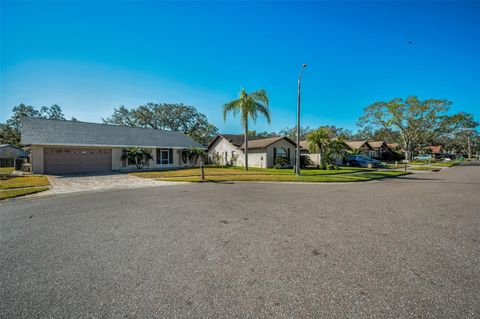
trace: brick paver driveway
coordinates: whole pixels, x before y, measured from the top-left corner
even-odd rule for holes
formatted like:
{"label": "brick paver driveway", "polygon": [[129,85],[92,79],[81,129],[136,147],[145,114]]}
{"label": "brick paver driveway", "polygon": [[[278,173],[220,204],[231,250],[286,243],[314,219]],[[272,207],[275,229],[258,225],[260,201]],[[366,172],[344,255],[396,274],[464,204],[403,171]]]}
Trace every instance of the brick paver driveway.
{"label": "brick paver driveway", "polygon": [[177,184],[177,182],[172,182],[158,181],[151,179],[146,179],[120,173],[105,173],[100,174],[53,176],[49,176],[49,178],[52,188],[48,191],[32,195],[33,196],[40,196],[89,191],[114,189],[137,188],[163,186]]}

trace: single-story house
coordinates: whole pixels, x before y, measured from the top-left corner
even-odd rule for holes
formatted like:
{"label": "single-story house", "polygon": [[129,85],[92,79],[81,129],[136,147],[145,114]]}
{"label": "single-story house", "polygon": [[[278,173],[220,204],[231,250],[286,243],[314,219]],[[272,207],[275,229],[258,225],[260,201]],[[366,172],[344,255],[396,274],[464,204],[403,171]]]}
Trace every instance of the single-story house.
{"label": "single-story house", "polygon": [[121,157],[128,148],[139,147],[149,151],[153,158],[145,167],[149,168],[161,169],[188,166],[187,150],[192,147],[205,149],[205,147],[181,132],[143,128],[133,128],[124,126],[61,120],[53,120],[34,118],[22,118],[21,143],[25,145],[31,145],[31,161],[33,173],[58,174],[103,172],[121,170],[136,169],[135,163]]}
{"label": "single-story house", "polygon": [[[274,167],[275,163],[277,157],[284,157],[288,159],[290,164],[293,165],[295,161],[295,155],[296,143],[287,137],[249,137],[248,146],[248,163],[250,167],[269,168]],[[208,154],[209,162],[221,165],[244,166],[245,149],[244,140],[244,135],[224,134],[218,134],[211,142],[208,147]]]}
{"label": "single-story house", "polygon": [[368,143],[373,150],[374,152],[370,153],[375,156],[371,156],[369,157],[380,159],[390,159],[393,155],[393,151],[388,145],[385,141],[368,141]]}
{"label": "single-story house", "polygon": [[15,167],[16,170],[20,170],[21,166],[24,161],[24,159],[28,158],[28,153],[22,149],[14,145],[9,144],[0,145],[0,167]]}
{"label": "single-story house", "polygon": [[371,157],[375,157],[376,153],[376,152],[370,145],[368,141],[364,140],[362,141],[344,141],[347,147],[347,150],[352,151],[356,151],[367,156]]}

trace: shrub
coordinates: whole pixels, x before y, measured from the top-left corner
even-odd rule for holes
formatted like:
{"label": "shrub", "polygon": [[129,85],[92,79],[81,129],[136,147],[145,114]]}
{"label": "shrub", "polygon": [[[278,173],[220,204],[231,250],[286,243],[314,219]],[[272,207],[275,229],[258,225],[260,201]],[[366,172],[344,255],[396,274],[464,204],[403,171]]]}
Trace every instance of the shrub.
{"label": "shrub", "polygon": [[289,166],[290,164],[290,162],[288,158],[284,157],[277,157],[275,160],[275,168],[284,168]]}
{"label": "shrub", "polygon": [[314,164],[312,160],[311,160],[309,156],[302,154],[300,156],[300,162],[301,168],[310,166],[314,166]]}

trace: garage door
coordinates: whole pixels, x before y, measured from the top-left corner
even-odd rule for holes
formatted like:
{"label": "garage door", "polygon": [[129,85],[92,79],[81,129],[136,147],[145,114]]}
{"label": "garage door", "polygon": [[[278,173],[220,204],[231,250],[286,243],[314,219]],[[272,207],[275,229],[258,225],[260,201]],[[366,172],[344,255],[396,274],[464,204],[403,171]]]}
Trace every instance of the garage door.
{"label": "garage door", "polygon": [[80,173],[105,172],[111,171],[111,149],[68,148],[44,148],[44,170],[46,174],[57,174]]}

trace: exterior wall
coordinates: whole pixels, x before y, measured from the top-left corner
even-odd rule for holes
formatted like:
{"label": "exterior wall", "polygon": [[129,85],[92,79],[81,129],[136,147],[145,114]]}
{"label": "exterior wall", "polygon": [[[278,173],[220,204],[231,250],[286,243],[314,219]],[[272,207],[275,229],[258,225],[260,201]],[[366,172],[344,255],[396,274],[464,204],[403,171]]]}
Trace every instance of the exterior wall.
{"label": "exterior wall", "polygon": [[[251,149],[248,151],[249,167],[270,168],[274,167],[274,148],[285,148],[288,155],[288,149],[290,149],[290,157],[289,159],[292,166],[295,161],[295,145],[283,139],[268,146],[267,148]],[[208,155],[210,163],[214,163],[215,154],[220,154],[220,160],[219,165],[224,165],[245,166],[244,159],[244,152],[223,138],[217,141],[208,151]],[[236,156],[236,160],[232,162],[232,151]]]}
{"label": "exterior wall", "polygon": [[[315,153],[309,154],[311,153],[307,153],[303,155],[305,155],[309,157],[314,164],[316,166],[320,164],[320,155],[319,153]],[[343,159],[342,157],[339,157],[335,158],[335,165],[340,166],[338,165],[343,165]]]}
{"label": "exterior wall", "polygon": [[[220,162],[215,164],[224,165],[244,166],[244,152],[226,140],[221,137],[210,149],[208,152],[209,163],[215,163],[215,154],[220,154]],[[232,154],[234,154],[237,160],[232,161]]]}
{"label": "exterior wall", "polygon": [[274,159],[274,149],[283,148],[287,151],[287,155],[288,153],[288,149],[290,149],[290,155],[289,159],[291,167],[295,164],[295,145],[291,144],[291,143],[284,139],[282,139],[268,146],[266,150],[266,156],[267,160],[266,165],[267,168],[271,168],[275,166]]}
{"label": "exterior wall", "polygon": [[[76,147],[71,145],[67,146],[54,146],[32,145],[31,150],[31,156],[32,172],[38,174],[44,174],[44,147],[63,148],[61,147],[69,148]],[[182,160],[182,149],[173,149],[173,164],[157,164],[156,159],[156,149],[150,149],[153,158],[144,169],[164,169],[182,167],[188,167],[190,163],[184,163]],[[103,147],[105,149],[111,149],[111,163],[112,170],[135,170],[137,169],[135,165],[128,165],[124,166],[124,162],[121,158],[123,153],[123,148],[119,148],[117,147],[113,148]],[[86,148],[102,148],[102,147],[83,147]]]}
{"label": "exterior wall", "polygon": [[31,151],[31,158],[32,172],[36,174],[43,174],[44,172],[44,150],[43,146],[33,145],[32,144]]}
{"label": "exterior wall", "polygon": [[111,157],[112,155],[111,161],[112,159],[112,170],[118,170],[122,168],[122,159],[121,159],[123,152],[123,148],[112,148]]}
{"label": "exterior wall", "polygon": [[[191,165],[187,162],[183,162],[182,157],[182,153],[183,149],[173,149],[173,160],[171,164],[157,164],[157,148],[148,149],[152,156],[152,158],[143,169],[168,169],[182,167],[188,167]],[[112,170],[137,170],[136,165],[128,165],[128,161],[126,166],[124,166],[124,161],[120,160],[123,153],[123,148],[116,148],[112,150]],[[167,147],[163,149],[168,149]]]}

